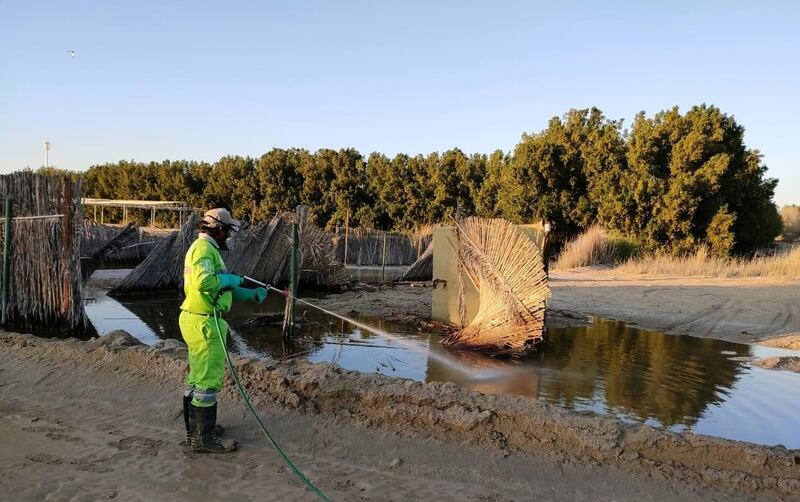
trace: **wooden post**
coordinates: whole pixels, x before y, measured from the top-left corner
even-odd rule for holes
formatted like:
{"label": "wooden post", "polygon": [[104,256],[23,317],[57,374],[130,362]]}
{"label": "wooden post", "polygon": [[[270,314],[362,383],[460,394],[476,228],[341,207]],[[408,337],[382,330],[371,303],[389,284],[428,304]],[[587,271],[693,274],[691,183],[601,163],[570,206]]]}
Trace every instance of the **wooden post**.
{"label": "wooden post", "polygon": [[97,221],[97,207],[95,204],[93,207],[93,219],[96,223]]}
{"label": "wooden post", "polygon": [[103,224],[104,222],[104,208],[105,207],[101,206],[101,216],[100,223]]}
{"label": "wooden post", "polygon": [[298,273],[298,255],[299,247],[297,223],[292,223],[291,228],[291,239],[292,245],[290,257],[290,293],[288,313],[287,331],[286,336],[290,337],[294,337],[295,317],[295,300],[297,292],[299,276]]}
{"label": "wooden post", "polygon": [[385,278],[386,256],[386,252],[387,234],[388,233],[384,232],[383,237],[382,260],[382,278],[381,282],[385,282]]}
{"label": "wooden post", "polygon": [[349,207],[346,214],[345,230],[344,257],[344,265],[346,268],[348,261],[348,248],[349,226]]}
{"label": "wooden post", "polygon": [[155,209],[154,206],[151,210],[151,227],[155,228]]}
{"label": "wooden post", "polygon": [[12,207],[10,198],[6,196],[5,204],[4,247],[2,281],[2,314],[1,322],[4,327],[7,323],[8,319],[7,315],[9,295],[10,285],[10,262],[12,247],[11,239],[12,225]]}
{"label": "wooden post", "polygon": [[72,292],[70,259],[72,248],[72,185],[70,176],[64,177],[63,196],[63,256],[64,262],[63,266],[62,311],[63,314],[68,314],[72,303]]}

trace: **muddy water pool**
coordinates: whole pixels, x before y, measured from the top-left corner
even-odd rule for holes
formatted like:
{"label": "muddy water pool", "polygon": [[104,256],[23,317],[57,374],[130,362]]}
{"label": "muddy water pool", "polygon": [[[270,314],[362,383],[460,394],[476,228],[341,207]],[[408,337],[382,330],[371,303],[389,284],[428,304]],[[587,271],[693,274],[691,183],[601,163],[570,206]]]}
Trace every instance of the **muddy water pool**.
{"label": "muddy water pool", "polygon": [[[526,395],[571,410],[610,414],[626,421],[770,445],[781,444],[790,448],[800,448],[800,374],[758,368],[748,363],[751,358],[799,354],[788,350],[732,343],[714,339],[677,336],[632,328],[618,322],[596,319],[586,327],[548,329],[544,343],[530,356],[512,361],[447,350],[438,342],[440,337],[361,316],[357,320],[404,338],[402,347],[391,338],[367,332],[318,311],[297,304],[298,316],[305,316],[305,323],[291,342],[283,340],[279,326],[242,327],[256,313],[283,312],[283,298],[272,294],[262,306],[236,304],[226,318],[232,327],[230,346],[233,351],[249,357],[305,358],[313,362],[331,362],[350,369],[424,381],[447,381],[486,393]],[[104,282],[90,282],[85,300],[87,312],[100,335],[122,328],[149,345],[166,338],[181,339],[177,322],[181,300],[176,292],[130,296],[116,300],[107,296]],[[454,370],[450,360],[475,370],[473,375]]]}

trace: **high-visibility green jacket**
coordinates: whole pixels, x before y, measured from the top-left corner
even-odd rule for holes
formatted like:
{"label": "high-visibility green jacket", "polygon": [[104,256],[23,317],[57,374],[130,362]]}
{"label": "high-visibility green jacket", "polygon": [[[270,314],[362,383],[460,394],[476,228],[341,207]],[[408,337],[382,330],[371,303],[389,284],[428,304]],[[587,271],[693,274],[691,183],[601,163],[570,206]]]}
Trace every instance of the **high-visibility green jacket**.
{"label": "high-visibility green jacket", "polygon": [[184,262],[184,292],[186,297],[181,306],[181,310],[196,314],[212,314],[215,299],[218,312],[226,312],[230,309],[232,301],[232,291],[226,291],[220,294],[220,280],[217,274],[228,273],[220,253],[217,244],[210,236],[201,233],[188,250]]}

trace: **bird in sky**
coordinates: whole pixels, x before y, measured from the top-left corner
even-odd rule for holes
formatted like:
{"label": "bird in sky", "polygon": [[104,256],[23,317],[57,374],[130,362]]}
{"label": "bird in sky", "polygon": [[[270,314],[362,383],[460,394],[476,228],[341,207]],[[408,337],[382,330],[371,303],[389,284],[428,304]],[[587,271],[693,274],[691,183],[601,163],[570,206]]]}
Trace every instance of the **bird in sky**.
{"label": "bird in sky", "polygon": [[75,58],[76,54],[76,51],[74,50],[67,50],[66,52],[73,58]]}

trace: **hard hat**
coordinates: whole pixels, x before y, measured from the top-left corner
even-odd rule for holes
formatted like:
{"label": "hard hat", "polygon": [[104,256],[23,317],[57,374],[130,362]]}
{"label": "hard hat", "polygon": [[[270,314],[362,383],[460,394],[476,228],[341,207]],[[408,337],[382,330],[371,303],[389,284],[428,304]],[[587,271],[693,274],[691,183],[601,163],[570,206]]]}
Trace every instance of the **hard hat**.
{"label": "hard hat", "polygon": [[203,217],[202,222],[203,225],[209,228],[225,227],[233,231],[238,231],[240,227],[240,222],[232,218],[232,217],[228,210],[224,208],[216,208],[206,211]]}

